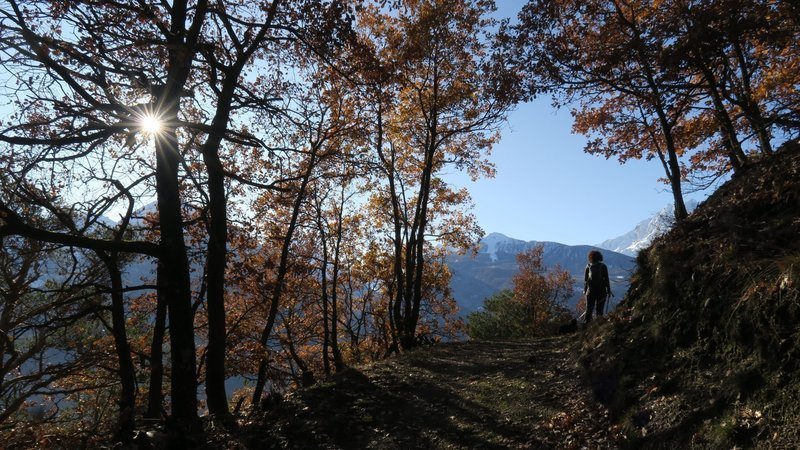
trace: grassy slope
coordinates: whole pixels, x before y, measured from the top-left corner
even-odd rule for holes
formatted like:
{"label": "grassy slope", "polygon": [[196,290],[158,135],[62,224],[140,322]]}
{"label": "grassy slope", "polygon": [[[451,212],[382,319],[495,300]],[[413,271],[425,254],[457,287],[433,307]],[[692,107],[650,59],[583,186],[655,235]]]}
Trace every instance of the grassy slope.
{"label": "grassy slope", "polygon": [[609,406],[614,420],[622,425],[634,448],[797,448],[800,444],[800,247],[800,152],[796,149],[757,164],[724,185],[683,223],[640,254],[631,289],[613,321],[590,331],[583,344],[582,367],[597,396]]}

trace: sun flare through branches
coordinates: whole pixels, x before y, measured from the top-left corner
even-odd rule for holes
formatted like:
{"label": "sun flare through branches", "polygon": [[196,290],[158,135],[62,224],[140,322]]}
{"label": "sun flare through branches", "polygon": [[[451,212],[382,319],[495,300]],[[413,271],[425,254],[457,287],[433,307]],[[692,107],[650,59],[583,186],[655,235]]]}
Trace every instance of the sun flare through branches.
{"label": "sun flare through branches", "polygon": [[141,117],[139,121],[141,129],[145,134],[150,135],[157,135],[162,131],[163,127],[163,121],[157,116],[153,114],[146,114]]}

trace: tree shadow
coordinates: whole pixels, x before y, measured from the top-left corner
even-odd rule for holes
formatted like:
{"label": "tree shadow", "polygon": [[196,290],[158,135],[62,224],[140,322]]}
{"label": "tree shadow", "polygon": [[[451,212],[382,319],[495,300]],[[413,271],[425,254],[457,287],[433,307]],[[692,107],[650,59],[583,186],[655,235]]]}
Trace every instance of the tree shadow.
{"label": "tree shadow", "polygon": [[[547,414],[560,408],[563,394],[546,387],[551,381],[559,379],[558,372],[567,357],[563,337],[526,342],[472,342],[420,349],[360,371],[351,367],[313,388],[297,391],[255,429],[251,428],[250,448],[376,448],[384,449],[429,448],[480,448],[537,447],[533,438],[534,412]],[[525,391],[515,391],[513,386],[526,386]]]}

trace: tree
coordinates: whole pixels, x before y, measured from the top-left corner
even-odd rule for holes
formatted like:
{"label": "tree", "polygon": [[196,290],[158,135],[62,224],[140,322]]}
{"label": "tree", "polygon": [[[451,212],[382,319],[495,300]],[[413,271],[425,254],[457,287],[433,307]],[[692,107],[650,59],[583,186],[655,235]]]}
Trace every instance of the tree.
{"label": "tree", "polygon": [[[361,18],[365,33],[376,36],[372,54],[372,64],[367,64],[367,94],[374,104],[372,139],[383,181],[373,204],[382,210],[390,229],[388,241],[393,247],[392,303],[389,310],[392,333],[401,349],[416,346],[416,330],[420,314],[428,239],[435,223],[434,207],[436,193],[446,191],[437,175],[449,163],[476,175],[490,171],[481,159],[496,139],[495,129],[509,106],[493,94],[493,80],[487,55],[488,38],[484,36],[493,22],[486,18],[494,6],[488,1],[448,1],[405,2],[395,15],[387,15],[375,10],[365,10]],[[452,233],[443,230],[442,237]]]}
{"label": "tree", "polygon": [[[343,151],[340,147],[341,142],[353,127],[345,120],[350,106],[345,102],[338,101],[339,97],[334,93],[337,87],[330,84],[331,78],[334,74],[327,68],[319,66],[300,55],[297,62],[300,69],[308,70],[315,75],[310,77],[313,81],[299,92],[297,97],[296,112],[285,117],[294,133],[289,135],[289,144],[298,149],[299,160],[294,173],[286,174],[286,179],[295,179],[289,190],[280,193],[286,206],[288,221],[279,224],[281,248],[275,280],[266,303],[270,305],[267,319],[261,334],[260,341],[261,345],[266,347],[279,312],[283,292],[289,276],[290,253],[296,231],[302,224],[307,204],[314,202],[309,199],[316,184],[316,178],[321,176],[319,167],[327,160],[341,156]],[[257,404],[261,396],[266,382],[267,360],[263,358],[259,366],[258,377],[253,394],[253,404]],[[328,268],[323,268],[323,303],[327,303],[327,286],[324,279]],[[318,217],[311,220],[319,222]],[[324,318],[326,325],[329,319]]]}
{"label": "tree", "polygon": [[[43,427],[49,427],[63,418],[56,418],[54,408],[68,396],[93,389],[100,389],[111,393],[116,382],[97,377],[91,385],[69,386],[69,380],[95,368],[102,359],[106,346],[101,343],[103,333],[95,317],[107,318],[103,299],[105,290],[96,288],[102,285],[103,272],[101,266],[64,249],[17,237],[0,237],[0,340],[0,434],[7,445],[26,447],[33,444],[25,434],[14,432],[26,428],[26,423],[33,417]],[[114,426],[126,427],[125,419],[131,416],[132,410],[120,411],[121,419]],[[71,423],[65,421],[60,425],[69,428]]]}
{"label": "tree", "polygon": [[505,42],[513,48],[511,62],[524,74],[522,99],[544,92],[553,92],[556,105],[573,104],[574,130],[591,137],[585,151],[625,160],[659,157],[672,190],[677,221],[686,216],[681,183],[688,178],[704,179],[707,172],[714,177],[746,166],[755,149],[744,144],[753,139],[760,152],[769,156],[776,131],[787,131],[796,116],[796,71],[785,71],[798,56],[791,42],[799,32],[787,15],[792,8],[787,2],[742,2],[737,0],[710,3],[597,0],[590,2],[561,1],[549,2],[528,1]]}
{"label": "tree", "polygon": [[650,28],[656,18],[654,9],[642,3],[622,3],[614,1],[578,2],[568,0],[555,2],[530,1],[523,9],[517,29],[519,46],[524,55],[522,60],[531,65],[534,78],[546,89],[555,89],[565,95],[563,103],[582,98],[581,107],[574,110],[577,131],[585,133],[598,132],[600,139],[591,142],[585,150],[611,156],[619,156],[622,163],[628,158],[659,156],[673,192],[676,219],[680,221],[687,215],[681,188],[682,173],[678,157],[685,151],[676,140],[675,129],[679,122],[688,112],[686,93],[673,87],[684,82],[679,73],[667,70],[663,63],[663,52],[671,37]]}
{"label": "tree", "polygon": [[[73,209],[77,213],[86,213],[87,223],[110,209],[126,191],[141,193],[141,181],[151,176],[141,155],[136,153],[138,121],[148,113],[157,115],[164,127],[157,137],[154,175],[160,222],[160,244],[150,253],[164,261],[163,279],[159,283],[164,291],[170,313],[173,416],[184,426],[192,427],[197,414],[193,324],[189,283],[189,270],[183,238],[179,184],[180,149],[177,131],[181,98],[185,93],[207,6],[201,1],[195,14],[190,17],[187,2],[176,2],[165,10],[135,7],[132,15],[113,3],[73,2],[68,4],[30,3],[23,5],[10,0],[3,14],[5,34],[3,43],[9,60],[17,62],[26,71],[14,74],[21,80],[20,112],[15,123],[3,130],[0,139],[17,147],[30,149],[27,154],[20,151],[16,155],[28,169],[17,173],[38,183],[48,166],[68,171],[70,176],[85,176],[89,186],[105,189],[107,194],[95,204]],[[131,146],[122,155],[131,176],[122,182],[115,166],[107,163],[98,171],[95,167],[103,160],[103,153],[115,154],[118,147],[126,142]],[[58,237],[70,245],[102,250],[129,251],[111,243],[80,239],[80,234],[65,232]],[[43,188],[73,198],[83,198],[66,184]],[[6,221],[6,231],[19,233],[25,230],[25,223],[14,227]]]}
{"label": "tree", "polygon": [[[67,199],[99,198],[72,206],[70,214],[84,216],[85,225],[75,230],[42,230],[18,219],[20,214],[8,208],[15,194],[12,182],[0,204],[4,210],[3,235],[15,234],[104,252],[145,254],[159,259],[159,298],[164,300],[169,315],[171,394],[173,423],[188,429],[197,429],[195,322],[190,269],[186,246],[189,198],[204,202],[209,233],[204,298],[209,326],[204,368],[209,410],[215,415],[226,416],[225,377],[225,288],[228,180],[259,189],[276,188],[274,184],[256,182],[235,170],[235,156],[223,162],[227,148],[263,147],[265,142],[247,131],[247,121],[259,114],[274,113],[271,83],[280,76],[250,78],[257,63],[276,56],[288,40],[301,43],[309,53],[321,54],[334,48],[331,44],[347,26],[347,10],[339,3],[270,1],[265,7],[199,0],[159,4],[84,1],[68,2],[8,2],[2,13],[4,59],[14,66],[8,73],[18,81],[18,112],[0,133],[0,140],[13,147],[9,165],[22,181],[40,185],[42,191],[56,193]],[[140,202],[156,198],[158,244],[87,237],[84,231],[106,212],[116,212],[128,197]],[[199,154],[206,171],[200,174],[195,163]],[[81,178],[84,184],[70,185],[69,178]],[[51,201],[50,213],[61,214]],[[144,122],[150,125],[149,134],[142,132]]]}
{"label": "tree", "polygon": [[[43,311],[37,308],[53,308],[55,312],[66,308],[64,321],[79,322],[81,327],[94,327],[90,317],[96,317],[113,336],[117,368],[112,370],[119,379],[119,412],[116,437],[124,442],[130,440],[133,434],[136,387],[134,369],[127,336],[120,266],[125,262],[115,253],[96,248],[93,255],[76,249],[56,251],[58,247],[42,250],[43,244],[32,239],[7,237],[8,246],[4,248],[11,265],[18,265],[20,272],[15,279],[8,279],[9,297],[5,303],[8,320],[16,316],[15,310],[23,296],[32,287],[24,283],[44,283],[50,286],[49,293],[40,297],[62,297],[54,304],[45,302],[30,311],[38,311],[32,316],[23,315],[23,323],[7,322],[7,330],[12,331],[16,325],[22,326],[21,336],[28,338],[31,333],[43,336],[60,333],[59,328],[69,329],[63,325],[56,325],[52,331],[49,318],[40,323]],[[94,237],[103,235],[102,223],[93,223],[97,230],[90,230],[86,227],[80,228],[70,213],[51,197],[38,189],[23,182],[15,185],[15,205],[3,204],[5,228],[15,234],[38,236],[56,241],[73,242],[68,235],[42,231],[49,226],[64,229],[76,236],[87,234],[94,236],[86,240],[103,243]],[[71,353],[49,339],[36,340],[42,365],[49,365],[58,353]],[[127,213],[109,241],[104,242],[122,244],[122,235],[129,231],[128,226],[131,214],[131,201]],[[23,364],[18,369],[25,367],[21,379],[37,378],[45,375],[35,373],[29,360],[12,357],[10,362]],[[92,294],[102,300],[107,293],[112,303],[107,307],[101,302],[95,302],[92,307],[81,307]],[[72,260],[71,268],[59,270],[55,264],[56,258],[68,258]],[[20,399],[45,391],[50,386],[40,385],[37,391],[26,392]],[[66,319],[72,315],[70,308],[81,310],[75,319]],[[22,217],[12,210],[15,206],[26,215]],[[52,384],[68,377],[50,378]],[[110,313],[111,323],[107,325],[106,308]],[[29,320],[38,325],[31,328],[25,322]],[[48,219],[47,212],[55,213]],[[78,376],[69,372],[68,376]],[[2,181],[9,182],[5,176]]]}
{"label": "tree", "polygon": [[548,269],[543,263],[544,246],[540,244],[520,253],[516,257],[519,269],[512,279],[513,289],[516,300],[527,306],[528,313],[526,317],[526,322],[533,333],[542,333],[547,323],[560,318],[564,315],[566,301],[573,295],[573,283],[572,276],[565,270],[558,266]]}
{"label": "tree", "polygon": [[513,290],[504,290],[485,300],[482,310],[471,313],[467,319],[468,336],[479,339],[515,339],[548,334],[553,331],[553,325],[568,316],[566,302],[573,294],[573,280],[569,272],[557,266],[549,270],[543,264],[544,247],[540,244],[516,255],[519,269],[512,279]]}
{"label": "tree", "polygon": [[513,290],[504,290],[484,300],[481,310],[471,313],[467,318],[467,334],[474,339],[517,339],[529,336],[527,324],[525,320],[528,312],[526,305],[514,299]]}
{"label": "tree", "polygon": [[[798,78],[785,72],[785,66],[797,60],[798,55],[791,43],[797,36],[799,31],[786,16],[789,2],[745,2],[733,0],[704,4],[671,3],[665,17],[666,26],[672,28],[677,37],[671,56],[680,69],[696,75],[709,103],[727,151],[735,152],[739,165],[747,162],[746,154],[757,150],[766,155],[772,155],[772,140],[781,123],[792,122],[791,116],[797,117],[796,98],[791,92],[798,82]],[[744,147],[751,140],[756,142],[751,151]],[[774,89],[765,90],[767,85]]]}

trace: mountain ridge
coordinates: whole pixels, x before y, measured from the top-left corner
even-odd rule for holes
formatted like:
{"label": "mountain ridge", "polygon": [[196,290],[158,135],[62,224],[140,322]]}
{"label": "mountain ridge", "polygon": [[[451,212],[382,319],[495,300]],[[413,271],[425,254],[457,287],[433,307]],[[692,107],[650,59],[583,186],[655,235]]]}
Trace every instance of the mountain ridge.
{"label": "mountain ridge", "polygon": [[485,299],[504,289],[512,288],[511,280],[518,269],[515,255],[538,245],[543,245],[543,263],[548,268],[561,267],[572,275],[574,282],[574,295],[568,302],[571,306],[575,304],[582,293],[583,283],[583,271],[586,264],[588,251],[599,250],[604,254],[604,260],[608,266],[613,290],[619,299],[627,289],[629,277],[635,266],[633,259],[628,256],[589,245],[570,245],[549,241],[524,241],[509,237],[501,233],[495,232],[486,235],[481,241],[478,253],[474,257],[470,255],[451,255],[446,259],[452,273],[451,286],[454,297],[465,315],[480,308]]}
{"label": "mountain ridge", "polygon": [[[657,238],[669,231],[675,223],[674,216],[674,208],[673,204],[668,204],[652,216],[639,222],[631,231],[594,245],[600,248],[605,249],[635,257],[639,251],[647,247]],[[692,212],[699,204],[696,200],[688,199],[685,202],[688,212]]]}

